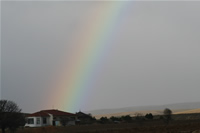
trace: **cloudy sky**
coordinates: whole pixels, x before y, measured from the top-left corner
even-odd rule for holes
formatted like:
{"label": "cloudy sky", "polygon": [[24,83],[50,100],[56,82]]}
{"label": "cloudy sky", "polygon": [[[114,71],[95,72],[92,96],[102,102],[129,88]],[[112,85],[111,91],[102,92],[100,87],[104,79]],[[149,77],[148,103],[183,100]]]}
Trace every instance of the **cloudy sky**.
{"label": "cloudy sky", "polygon": [[[150,105],[159,105],[171,103],[200,101],[200,44],[200,2],[171,2],[167,1],[163,2],[154,1],[148,2],[138,2],[120,2],[124,5],[118,13],[118,18],[109,25],[114,27],[109,31],[103,31],[109,41],[100,45],[105,45],[104,50],[98,54],[103,55],[102,60],[96,59],[97,66],[92,69],[98,71],[93,78],[93,85],[88,85],[88,89],[81,95],[74,95],[75,99],[78,96],[88,100],[79,99],[80,107],[78,104],[75,111],[82,110],[91,110],[95,109]],[[72,59],[84,62],[81,57],[72,57],[81,53],[80,45],[84,47],[79,40],[81,36],[87,34],[93,24],[98,23],[91,14],[98,10],[100,13],[105,11],[110,12],[109,7],[120,3],[115,2],[87,1],[82,2],[78,1],[74,2],[65,1],[59,2],[54,1],[50,2],[25,2],[3,1],[1,4],[1,99],[13,100],[21,107],[24,112],[32,112],[44,109],[54,108],[63,109],[61,103],[62,98],[59,99],[59,94],[65,91],[56,84],[62,79],[61,75],[74,63]],[[96,15],[97,19],[101,17],[101,24],[110,20],[104,19],[106,12],[101,16]],[[86,40],[94,39],[89,37]],[[77,48],[77,53],[73,50]],[[85,25],[89,25],[86,29]]]}

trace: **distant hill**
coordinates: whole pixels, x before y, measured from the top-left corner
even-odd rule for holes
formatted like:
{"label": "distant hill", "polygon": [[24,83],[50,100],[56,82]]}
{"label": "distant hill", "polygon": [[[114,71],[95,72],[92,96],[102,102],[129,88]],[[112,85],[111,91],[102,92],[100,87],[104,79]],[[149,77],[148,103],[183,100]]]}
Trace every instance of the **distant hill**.
{"label": "distant hill", "polygon": [[107,109],[103,109],[87,111],[86,112],[96,116],[97,115],[113,114],[129,112],[133,112],[150,111],[156,111],[158,113],[160,111],[165,110],[163,109],[168,108],[174,111],[175,112],[179,111],[179,112],[188,110],[200,108],[200,102],[189,102],[187,103],[177,103],[173,104],[159,105],[145,106],[141,106],[127,107],[123,108]]}
{"label": "distant hill", "polygon": [[197,109],[187,110],[174,113],[175,114],[187,114],[200,113],[200,108]]}
{"label": "distant hill", "polygon": [[133,117],[133,115],[134,117],[136,113],[140,113],[144,115],[148,113],[152,113],[154,115],[158,115],[162,113],[161,111],[155,111],[157,110],[153,111],[154,110],[150,111],[137,111],[139,112],[135,111],[131,112],[126,112],[116,113],[106,114],[94,115],[96,119],[98,119],[102,117],[106,117],[110,118],[112,116],[116,116],[114,117],[129,115]]}
{"label": "distant hill", "polygon": [[[93,115],[93,117],[94,115],[96,119],[100,119],[101,117],[105,117],[110,118],[112,116],[118,117],[119,115],[119,117],[122,116],[129,115],[133,117],[138,113],[143,114],[141,115],[146,115],[148,113],[152,113],[154,115],[162,115],[163,114],[163,110],[149,110],[145,111],[139,111],[127,112],[115,113],[107,114]],[[173,114],[178,114],[180,112],[189,111],[191,110],[172,110]]]}

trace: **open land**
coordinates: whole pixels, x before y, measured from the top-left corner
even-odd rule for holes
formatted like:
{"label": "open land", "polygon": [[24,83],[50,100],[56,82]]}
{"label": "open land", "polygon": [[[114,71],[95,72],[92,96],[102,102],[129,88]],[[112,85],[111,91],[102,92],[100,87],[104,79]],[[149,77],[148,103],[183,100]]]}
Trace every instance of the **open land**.
{"label": "open land", "polygon": [[[200,133],[200,113],[194,113],[192,114],[173,114],[172,116],[172,120],[170,120],[168,124],[164,119],[160,119],[160,115],[154,116],[154,120],[148,120],[146,119],[140,120],[132,119],[134,120],[128,123],[126,122],[118,123],[109,123],[111,122],[105,123],[96,123],[85,125],[78,125],[62,127],[56,127],[52,126],[35,128],[21,128],[16,131],[16,133]],[[9,130],[8,132],[5,133],[9,133]]]}
{"label": "open land", "polygon": [[191,109],[193,110],[188,110],[177,112],[173,113],[176,114],[189,114],[196,113],[200,113],[200,109]]}
{"label": "open land", "polygon": [[173,121],[168,124],[163,123],[163,121],[147,121],[140,123],[136,122],[130,123],[110,124],[101,124],[85,125],[81,125],[62,127],[52,127],[30,128],[20,129],[15,133],[197,133],[199,132],[196,132],[200,130],[200,120],[194,120],[192,121]]}

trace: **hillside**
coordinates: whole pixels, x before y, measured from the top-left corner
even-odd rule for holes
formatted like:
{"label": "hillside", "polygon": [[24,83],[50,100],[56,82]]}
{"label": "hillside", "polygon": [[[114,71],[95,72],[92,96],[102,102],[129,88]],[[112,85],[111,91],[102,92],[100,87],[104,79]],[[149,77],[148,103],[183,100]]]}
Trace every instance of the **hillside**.
{"label": "hillside", "polygon": [[[102,117],[105,117],[110,118],[112,116],[116,116],[114,117],[129,115],[133,117],[134,117],[136,113],[141,113],[139,114],[146,115],[148,113],[152,113],[154,115],[162,115],[163,114],[163,110],[151,110],[149,111],[140,111],[126,112],[116,113],[106,114],[94,115],[96,119],[98,119]],[[178,114],[179,112],[183,112],[188,110],[172,110],[173,114]]]}
{"label": "hillside", "polygon": [[187,114],[200,113],[200,109],[199,108],[197,109],[187,110],[174,113],[175,114]]}
{"label": "hillside", "polygon": [[95,115],[95,119],[96,117],[98,119],[102,117],[106,117],[110,118],[111,116],[115,116],[115,117],[128,115],[133,116],[135,116],[136,113],[140,113],[144,115],[148,113],[152,113],[153,115],[157,115],[162,114],[162,111],[137,111],[133,112],[128,112],[114,113],[109,114]]}
{"label": "hillside", "polygon": [[191,102],[189,103],[180,103],[172,104],[160,105],[144,106],[137,106],[121,108],[109,109],[101,109],[97,110],[85,111],[86,113],[90,113],[95,116],[106,115],[110,115],[110,114],[114,115],[118,115],[122,113],[124,114],[128,114],[132,115],[136,112],[150,111],[155,112],[152,114],[156,113],[156,114],[160,112],[166,108],[168,108],[172,110],[173,110],[174,114],[176,112],[180,112],[188,110],[196,109],[200,107],[200,102]]}

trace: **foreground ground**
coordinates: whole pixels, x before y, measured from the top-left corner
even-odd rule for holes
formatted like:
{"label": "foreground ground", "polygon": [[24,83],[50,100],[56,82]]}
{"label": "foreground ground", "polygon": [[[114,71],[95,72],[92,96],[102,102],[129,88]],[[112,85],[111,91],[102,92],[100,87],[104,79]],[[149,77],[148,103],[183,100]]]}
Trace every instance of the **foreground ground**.
{"label": "foreground ground", "polygon": [[101,124],[85,125],[81,125],[62,127],[56,127],[50,126],[52,127],[31,128],[18,129],[16,132],[17,133],[200,133],[200,132],[197,131],[200,131],[200,120],[186,121],[173,121],[168,124],[167,124],[160,120],[161,121],[155,121],[135,122],[131,123],[111,124]]}

